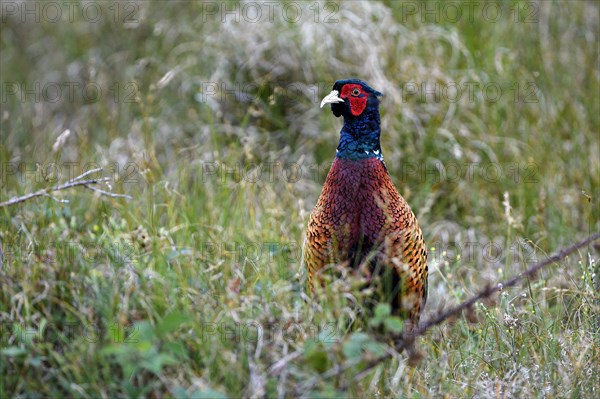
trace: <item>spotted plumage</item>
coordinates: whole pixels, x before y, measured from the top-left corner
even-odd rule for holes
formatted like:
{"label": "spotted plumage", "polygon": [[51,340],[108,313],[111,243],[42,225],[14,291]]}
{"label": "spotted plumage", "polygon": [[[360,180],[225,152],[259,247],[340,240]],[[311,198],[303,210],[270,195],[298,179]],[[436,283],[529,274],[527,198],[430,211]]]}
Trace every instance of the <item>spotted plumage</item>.
{"label": "spotted plumage", "polygon": [[380,146],[379,93],[358,79],[336,81],[331,93],[323,99],[321,106],[330,102],[335,117],[344,116],[344,125],[341,131],[335,159],[328,174],[319,199],[310,217],[306,234],[304,257],[308,273],[310,289],[313,293],[323,268],[331,264],[343,264],[364,272],[370,280],[381,275],[383,297],[378,298],[389,302],[394,314],[405,316],[417,323],[427,296],[427,253],[421,230],[414,215],[409,206],[393,185],[383,159]]}

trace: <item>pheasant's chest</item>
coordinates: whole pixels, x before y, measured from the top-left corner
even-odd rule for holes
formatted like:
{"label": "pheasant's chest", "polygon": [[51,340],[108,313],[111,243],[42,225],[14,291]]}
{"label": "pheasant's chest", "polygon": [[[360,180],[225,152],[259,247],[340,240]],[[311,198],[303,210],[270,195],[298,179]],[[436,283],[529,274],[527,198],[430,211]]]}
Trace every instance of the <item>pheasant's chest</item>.
{"label": "pheasant's chest", "polygon": [[333,229],[338,238],[340,243],[347,243],[348,245],[364,238],[375,241],[385,224],[386,199],[380,183],[368,174],[358,174],[351,171],[341,171],[339,180],[332,181],[337,187],[333,188],[324,205],[331,220]]}

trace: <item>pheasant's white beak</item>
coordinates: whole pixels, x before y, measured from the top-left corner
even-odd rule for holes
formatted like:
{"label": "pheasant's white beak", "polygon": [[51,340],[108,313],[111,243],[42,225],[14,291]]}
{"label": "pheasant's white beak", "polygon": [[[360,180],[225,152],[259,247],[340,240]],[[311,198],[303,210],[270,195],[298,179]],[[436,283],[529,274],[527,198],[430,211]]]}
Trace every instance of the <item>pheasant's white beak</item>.
{"label": "pheasant's white beak", "polygon": [[321,100],[320,108],[322,108],[325,104],[334,103],[344,102],[344,100],[338,97],[339,92],[337,90],[333,90],[333,91],[323,98],[322,102]]}

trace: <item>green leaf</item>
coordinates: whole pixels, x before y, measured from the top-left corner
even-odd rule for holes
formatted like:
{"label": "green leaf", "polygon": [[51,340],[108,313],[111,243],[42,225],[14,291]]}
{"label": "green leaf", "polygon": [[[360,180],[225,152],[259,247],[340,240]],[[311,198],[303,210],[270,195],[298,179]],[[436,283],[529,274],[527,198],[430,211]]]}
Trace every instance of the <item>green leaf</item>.
{"label": "green leaf", "polygon": [[43,361],[46,360],[46,357],[38,356],[36,357],[34,357],[27,360],[26,363],[32,367],[39,367],[41,366]]}
{"label": "green leaf", "polygon": [[228,399],[227,395],[218,391],[211,389],[205,389],[200,391],[196,391],[189,395],[189,398],[194,399]]}
{"label": "green leaf", "polygon": [[373,327],[379,327],[384,321],[391,313],[391,308],[390,304],[386,303],[381,303],[376,306],[373,318],[369,321],[369,325]]}
{"label": "green leaf", "polygon": [[122,344],[113,344],[105,347],[101,349],[100,353],[103,355],[113,355],[118,356],[123,355],[127,353],[130,353],[131,351],[130,347]]}
{"label": "green leaf", "polygon": [[381,319],[386,317],[390,315],[391,313],[391,308],[389,303],[381,303],[376,306],[375,311],[375,318]]}
{"label": "green leaf", "polygon": [[310,398],[327,399],[339,399],[348,398],[347,393],[340,391],[336,391],[335,387],[331,383],[326,383],[322,389],[318,391],[312,391],[309,396]]}
{"label": "green leaf", "polygon": [[349,340],[344,343],[342,350],[346,358],[350,360],[353,359],[357,359],[362,357],[365,351],[371,353],[376,356],[382,356],[385,352],[386,347],[383,343],[378,342],[365,333],[356,333],[351,335]]}
{"label": "green leaf", "polygon": [[180,342],[165,342],[162,347],[164,352],[167,352],[172,354],[180,358],[187,358],[188,353],[185,346]]}
{"label": "green leaf", "polygon": [[149,342],[154,340],[155,336],[155,332],[154,328],[149,320],[144,320],[134,323],[132,328],[127,337],[128,339],[124,342],[126,343],[130,342],[135,343],[136,340]]}
{"label": "green leaf", "polygon": [[310,345],[305,346],[304,358],[307,363],[314,369],[319,372],[323,372],[328,369],[329,359],[328,360],[327,352],[324,347],[321,343],[308,344]]}
{"label": "green leaf", "polygon": [[343,343],[342,351],[344,355],[347,359],[354,359],[358,358],[362,356],[362,349],[366,343],[371,339],[367,334],[363,333],[353,333],[347,341]]}
{"label": "green leaf", "polygon": [[394,333],[401,333],[403,330],[404,326],[404,322],[399,317],[395,316],[391,316],[384,319],[384,325],[387,330]]}
{"label": "green leaf", "polygon": [[173,356],[164,353],[160,353],[159,355],[153,356],[146,360],[141,363],[141,367],[142,367],[157,374],[159,374],[164,366],[169,365],[174,365],[179,363]]}
{"label": "green leaf", "polygon": [[161,338],[168,334],[175,331],[181,327],[181,325],[191,320],[191,318],[188,314],[180,312],[173,312],[165,316],[163,320],[158,324],[157,329],[157,333]]}
{"label": "green leaf", "polygon": [[180,385],[176,386],[170,390],[173,397],[180,399],[186,399],[190,397],[187,393],[185,388]]}
{"label": "green leaf", "polygon": [[371,340],[365,344],[365,350],[371,353],[375,356],[378,357],[384,355],[386,352],[386,345],[383,344],[374,340]]}
{"label": "green leaf", "polygon": [[0,353],[1,354],[8,357],[15,357],[22,356],[27,354],[26,350],[22,348],[14,346],[10,347],[8,347],[1,350]]}

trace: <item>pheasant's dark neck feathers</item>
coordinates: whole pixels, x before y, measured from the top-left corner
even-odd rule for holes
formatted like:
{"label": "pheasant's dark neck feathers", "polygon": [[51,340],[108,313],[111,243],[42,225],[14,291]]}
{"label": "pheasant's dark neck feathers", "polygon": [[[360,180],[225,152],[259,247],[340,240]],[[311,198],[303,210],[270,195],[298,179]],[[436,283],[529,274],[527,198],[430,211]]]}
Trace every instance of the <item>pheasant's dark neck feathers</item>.
{"label": "pheasant's dark neck feathers", "polygon": [[343,127],[340,133],[340,140],[337,149],[337,158],[356,160],[371,158],[383,159],[380,146],[380,116],[377,107],[368,107],[359,117],[345,117]]}

